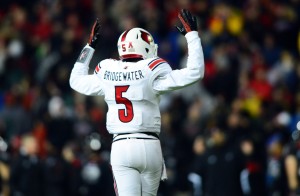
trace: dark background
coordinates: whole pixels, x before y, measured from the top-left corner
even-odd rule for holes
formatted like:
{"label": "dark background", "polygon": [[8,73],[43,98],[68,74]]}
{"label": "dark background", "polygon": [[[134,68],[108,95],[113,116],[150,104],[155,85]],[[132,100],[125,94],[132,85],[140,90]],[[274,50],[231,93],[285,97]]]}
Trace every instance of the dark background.
{"label": "dark background", "polygon": [[[190,87],[163,96],[161,101],[162,131],[160,136],[169,177],[168,181],[162,183],[159,190],[159,195],[205,195],[213,196],[256,195],[297,195],[298,167],[289,176],[287,168],[291,168],[289,158],[298,161],[300,154],[298,141],[291,140],[291,135],[300,119],[300,70],[299,47],[299,26],[300,0],[246,0],[242,1],[226,0],[141,0],[30,0],[1,0],[0,9],[0,168],[1,183],[0,190],[4,195],[24,196],[97,195],[113,195],[113,178],[110,171],[109,156],[112,137],[106,132],[105,119],[106,106],[101,97],[87,97],[74,92],[68,84],[70,72],[82,48],[87,42],[90,29],[97,16],[101,22],[101,38],[90,66],[91,74],[99,61],[106,58],[118,58],[117,49],[117,39],[124,30],[137,26],[149,30],[159,47],[158,54],[170,63],[174,70],[185,66],[187,54],[185,38],[173,28],[178,22],[177,13],[182,8],[187,8],[198,17],[200,35],[205,57],[205,78]],[[294,174],[295,180],[288,180]]]}

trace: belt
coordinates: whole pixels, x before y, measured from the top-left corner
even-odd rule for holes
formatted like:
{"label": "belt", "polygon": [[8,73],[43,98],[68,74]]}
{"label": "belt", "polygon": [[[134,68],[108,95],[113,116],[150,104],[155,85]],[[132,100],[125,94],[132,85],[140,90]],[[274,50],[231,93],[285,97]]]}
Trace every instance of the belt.
{"label": "belt", "polygon": [[[130,136],[130,134],[134,134],[132,133],[124,133],[118,134],[113,138],[113,142],[120,141],[118,140],[131,139],[151,139],[149,140],[153,139],[151,140],[155,139],[159,139],[159,137],[156,133],[152,132],[137,132],[140,133],[148,135],[155,137],[155,138],[139,137],[134,136]],[[129,135],[128,137],[118,138],[120,139],[114,139],[118,136],[120,136],[121,135]]]}

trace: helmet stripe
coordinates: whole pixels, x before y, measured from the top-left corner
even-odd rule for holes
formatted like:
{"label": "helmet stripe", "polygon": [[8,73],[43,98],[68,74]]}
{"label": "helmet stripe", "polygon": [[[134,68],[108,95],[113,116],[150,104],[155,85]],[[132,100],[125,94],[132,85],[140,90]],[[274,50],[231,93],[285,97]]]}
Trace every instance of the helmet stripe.
{"label": "helmet stripe", "polygon": [[124,41],[125,41],[127,33],[130,31],[128,30],[126,30],[123,34],[121,38],[122,43]]}

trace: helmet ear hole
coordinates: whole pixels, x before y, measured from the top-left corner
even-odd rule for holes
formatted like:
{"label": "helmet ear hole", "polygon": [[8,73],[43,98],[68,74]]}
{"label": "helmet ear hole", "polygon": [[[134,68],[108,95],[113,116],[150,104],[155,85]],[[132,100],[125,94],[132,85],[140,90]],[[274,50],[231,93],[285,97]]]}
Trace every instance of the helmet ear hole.
{"label": "helmet ear hole", "polygon": [[146,47],[145,49],[148,54],[149,50],[148,47],[147,49]]}

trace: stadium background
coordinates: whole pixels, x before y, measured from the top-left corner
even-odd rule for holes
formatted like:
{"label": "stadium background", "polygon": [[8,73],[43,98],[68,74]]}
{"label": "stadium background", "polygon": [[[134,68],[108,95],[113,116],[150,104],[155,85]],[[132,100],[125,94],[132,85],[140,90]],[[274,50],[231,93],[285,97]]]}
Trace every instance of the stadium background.
{"label": "stadium background", "polygon": [[300,185],[295,184],[291,177],[294,173],[299,179],[299,170],[288,171],[291,157],[299,161],[300,148],[298,142],[291,140],[291,135],[300,120],[300,89],[299,28],[300,0],[209,0],[93,0],[1,0],[0,11],[0,169],[1,182],[0,191],[3,195],[49,196],[72,195],[113,195],[112,177],[110,172],[109,159],[111,136],[107,134],[105,126],[105,116],[106,106],[101,97],[85,97],[71,90],[68,82],[70,71],[82,48],[86,44],[91,26],[98,16],[102,22],[101,39],[90,66],[91,73],[99,60],[106,58],[118,58],[116,45],[118,37],[124,30],[136,26],[144,28],[151,32],[159,46],[158,50],[161,57],[167,60],[174,69],[180,68],[185,65],[187,52],[185,38],[177,32],[173,25],[178,23],[177,14],[179,9],[186,8],[196,14],[199,20],[199,31],[205,56],[206,70],[204,79],[186,89],[163,96],[161,102],[162,125],[161,140],[169,177],[168,181],[161,184],[158,195],[202,195],[206,193],[223,196],[246,195],[295,195]]}

